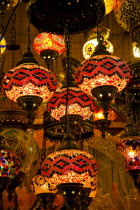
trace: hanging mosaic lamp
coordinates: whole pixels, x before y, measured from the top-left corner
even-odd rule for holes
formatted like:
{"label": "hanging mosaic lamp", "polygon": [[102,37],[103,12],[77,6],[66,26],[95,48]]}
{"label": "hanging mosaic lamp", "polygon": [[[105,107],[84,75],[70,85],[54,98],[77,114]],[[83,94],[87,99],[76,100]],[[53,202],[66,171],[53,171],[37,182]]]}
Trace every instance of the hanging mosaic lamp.
{"label": "hanging mosaic lamp", "polygon": [[76,145],[73,141],[73,136],[72,136],[68,133],[66,133],[64,137],[64,141],[63,142],[60,146],[57,151],[53,153],[46,157],[46,158],[43,162],[41,168],[41,174],[51,179],[49,180],[56,185],[64,184],[68,184],[68,183],[73,185],[76,184],[83,184],[83,187],[90,188],[91,190],[91,196],[93,197],[96,195],[97,191],[97,164],[93,156],[88,153],[84,151],[79,150]]}
{"label": "hanging mosaic lamp", "polygon": [[0,54],[3,54],[6,49],[6,40],[4,39],[5,38],[0,35]]}
{"label": "hanging mosaic lamp", "polygon": [[[68,115],[79,115],[85,120],[91,116],[93,112],[96,108],[92,97],[89,95],[80,90],[78,87],[69,87],[68,94]],[[66,105],[67,89],[65,88],[61,88],[55,92],[53,96],[50,100],[47,105],[47,109],[48,111],[54,119],[59,120],[65,115],[66,115]]]}
{"label": "hanging mosaic lamp", "polygon": [[23,173],[27,173],[34,162],[37,161],[37,160],[39,156],[39,149],[37,144],[33,137],[28,133],[24,130],[26,130],[26,114],[21,111],[1,111],[0,114],[0,123],[2,126],[1,133],[4,137],[3,145],[4,144],[5,146],[5,144],[12,149],[12,151],[16,153],[20,159],[21,164],[20,169]]}
{"label": "hanging mosaic lamp", "polygon": [[[86,42],[83,47],[82,51],[83,53],[83,57],[86,59],[90,58],[94,52],[96,47],[98,44],[97,38],[93,38],[95,39],[92,39]],[[104,44],[106,47],[107,51],[108,51],[112,54],[114,50],[113,47],[113,46],[107,39],[106,41],[105,39]]]}
{"label": "hanging mosaic lamp", "polygon": [[27,16],[31,24],[40,31],[44,31],[48,33],[59,34],[65,34],[65,29],[64,29],[67,25],[67,33],[70,34],[74,34],[81,33],[87,30],[96,26],[96,25],[101,23],[103,19],[105,14],[105,10],[104,1],[100,0],[94,0],[96,1],[90,0],[85,1],[83,0],[78,1],[76,0],[72,1],[58,0],[47,0],[49,1],[44,0],[40,1],[41,0],[33,0],[29,2],[27,9]]}
{"label": "hanging mosaic lamp", "polygon": [[122,155],[124,156],[126,167],[126,169],[131,176],[132,176],[134,183],[135,187],[140,191],[140,183],[139,179],[140,175],[140,133],[132,127],[134,126],[130,124],[131,125],[127,125],[127,131],[123,134],[121,136],[121,141],[117,143],[117,148]]}
{"label": "hanging mosaic lamp", "polygon": [[56,35],[48,33],[43,32],[43,33],[38,34],[34,40],[33,45],[35,51],[40,55],[47,65],[53,64],[52,63],[56,58],[59,55],[65,50],[65,43],[63,37],[60,35]]}
{"label": "hanging mosaic lamp", "polygon": [[[97,49],[90,58],[82,62],[80,66],[76,69],[75,78],[76,83],[80,88],[82,90],[87,93],[91,94],[91,91],[95,88],[101,86],[112,86],[116,87],[119,92],[123,89],[124,89],[130,77],[130,70],[128,66],[123,60],[116,56],[110,54],[110,53],[103,49],[99,49],[99,51],[97,47]],[[100,36],[101,40],[98,41],[102,43],[102,42],[102,38]]]}
{"label": "hanging mosaic lamp", "polygon": [[19,159],[13,151],[8,147],[2,144],[3,137],[0,136],[0,178],[3,177],[15,178],[13,177],[17,174],[18,174],[19,169],[21,164]]}
{"label": "hanging mosaic lamp", "polygon": [[5,75],[3,81],[3,88],[6,94],[9,99],[15,102],[17,102],[17,98],[21,97],[22,96],[27,96],[29,95],[34,96],[38,96],[42,98],[44,102],[46,102],[50,99],[57,87],[57,83],[55,77],[55,75],[49,70],[43,67],[31,60],[31,57],[34,55],[30,52],[28,52],[24,54],[23,59],[16,67],[8,71]]}

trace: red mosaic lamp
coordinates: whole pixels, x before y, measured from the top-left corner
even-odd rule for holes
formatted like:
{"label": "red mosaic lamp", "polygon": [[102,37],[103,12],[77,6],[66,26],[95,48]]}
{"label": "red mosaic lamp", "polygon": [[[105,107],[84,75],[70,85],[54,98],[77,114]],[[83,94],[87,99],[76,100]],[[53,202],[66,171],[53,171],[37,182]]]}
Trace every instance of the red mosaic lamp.
{"label": "red mosaic lamp", "polygon": [[125,133],[121,136],[121,141],[117,143],[117,148],[122,155],[124,156],[126,167],[126,169],[131,176],[132,176],[134,183],[135,187],[140,191],[140,180],[139,182],[140,176],[140,133],[136,130],[135,129],[132,124],[128,124],[126,127],[127,129]]}
{"label": "red mosaic lamp", "polygon": [[33,53],[29,51],[27,51],[20,62],[18,62],[17,66],[9,71],[9,72],[5,74],[2,84],[2,86],[8,98],[13,101],[18,103],[21,107],[23,110],[28,112],[27,115],[29,114],[28,118],[32,118],[31,120],[33,123],[34,119],[34,111],[38,108],[42,101],[46,102],[51,98],[57,87],[57,84],[55,76],[51,71],[39,65],[35,59]]}
{"label": "red mosaic lamp", "polygon": [[79,150],[79,149],[74,141],[74,137],[68,132],[66,132],[63,143],[60,146],[57,150],[57,151],[53,153],[46,157],[46,158],[43,162],[41,168],[41,174],[49,178],[51,182],[57,185],[62,184],[81,184],[86,188],[90,188],[91,190],[91,194],[89,194],[93,197],[96,195],[97,191],[97,164],[93,156],[88,153],[84,151]]}
{"label": "red mosaic lamp", "polygon": [[34,40],[33,45],[34,49],[42,58],[45,62],[47,66],[50,66],[52,63],[56,58],[59,55],[65,50],[65,43],[63,37],[60,35],[56,35],[44,32],[39,34],[38,34]]}
{"label": "red mosaic lamp", "polygon": [[[85,92],[91,94],[96,98],[104,112],[104,118],[106,119],[98,121],[98,127],[101,131],[105,129],[110,125],[110,121],[108,119],[108,112],[110,105],[111,102],[114,98],[117,91],[119,92],[120,91],[125,88],[130,77],[130,70],[126,63],[124,61],[117,57],[110,54],[106,49],[105,45],[103,43],[104,39],[102,36],[98,37],[98,44],[92,56],[88,59],[82,62],[80,66],[76,69],[75,78],[76,84]],[[103,137],[105,137],[104,135],[103,133]]]}
{"label": "red mosaic lamp", "polygon": [[[89,95],[80,90],[78,87],[69,87],[68,94],[68,115],[79,115],[85,120],[91,116],[95,108],[95,104],[92,97]],[[55,92],[53,96],[50,100],[47,105],[48,110],[51,114],[51,115],[54,119],[59,120],[66,114],[66,101],[67,89],[65,88],[61,88]]]}

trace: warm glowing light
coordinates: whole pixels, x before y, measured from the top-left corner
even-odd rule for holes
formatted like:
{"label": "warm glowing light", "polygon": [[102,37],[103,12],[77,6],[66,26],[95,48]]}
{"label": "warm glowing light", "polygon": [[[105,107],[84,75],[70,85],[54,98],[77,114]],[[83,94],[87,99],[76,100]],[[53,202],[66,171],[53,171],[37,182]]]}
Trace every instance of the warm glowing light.
{"label": "warm glowing light", "polygon": [[0,44],[0,54],[3,54],[6,49],[6,41],[3,36],[2,40],[1,37],[2,37],[0,34],[0,40],[1,38]]}
{"label": "warm glowing light", "polygon": [[135,136],[131,138],[126,140],[125,139],[120,141],[117,145],[117,148],[122,155],[124,156],[126,165],[126,170],[131,170],[140,169],[140,136]]}
{"label": "warm glowing light", "polygon": [[114,0],[104,0],[105,6],[105,11],[106,15],[110,13],[112,11],[114,3]]}
{"label": "warm glowing light", "polygon": [[[82,52],[83,50],[83,57],[86,59],[90,58],[94,52],[95,50],[95,48],[98,44],[97,38],[93,38],[95,39],[92,39],[88,41],[84,44],[83,48]],[[107,50],[108,51],[112,54],[114,50],[113,47],[113,45],[107,40],[106,40],[102,43],[106,46]]]}
{"label": "warm glowing light", "polygon": [[7,73],[5,75],[3,81],[3,88],[8,98],[13,101],[16,102],[17,98],[21,96],[29,95],[33,95],[42,97],[44,102],[47,102],[52,96],[57,87],[57,84],[55,76],[51,71],[45,68],[35,64],[22,64],[12,69]]}
{"label": "warm glowing light", "polygon": [[[68,93],[68,114],[74,114],[82,116],[84,120],[90,117],[95,109],[96,109],[95,104],[92,97],[89,95],[80,90],[79,88],[75,87],[70,87]],[[67,89],[65,88],[59,88],[54,94],[50,100],[47,105],[48,112],[50,112],[51,116],[57,120],[58,120],[66,114],[66,105]]]}
{"label": "warm glowing light", "polygon": [[[97,120],[104,119],[104,114],[102,113],[104,113],[103,109],[98,109],[100,110],[95,110],[94,113],[94,121]],[[108,119],[112,121],[116,119],[117,115],[115,113],[112,109],[109,109],[108,112],[109,112],[108,115]]]}
{"label": "warm glowing light", "polygon": [[140,58],[140,44],[139,44],[135,42],[134,41],[132,45],[133,49],[133,53],[134,57]]}
{"label": "warm glowing light", "polygon": [[134,158],[136,155],[136,150],[130,149],[128,149],[128,155],[130,158]]}
{"label": "warm glowing light", "polygon": [[49,49],[49,50],[53,50],[57,52],[59,54],[61,54],[65,49],[65,43],[63,37],[60,35],[56,35],[44,32],[38,35],[37,36],[34,40],[33,45],[34,48],[37,53],[40,54],[41,51]]}
{"label": "warm glowing light", "polygon": [[91,90],[96,87],[100,86],[109,85],[117,87],[118,91],[120,91],[125,88],[126,85],[130,78],[130,70],[128,66],[124,61],[117,57],[112,55],[99,55],[91,57],[90,58],[82,62],[80,66],[76,69],[75,78],[75,80],[80,89],[87,93],[91,94]]}
{"label": "warm glowing light", "polygon": [[38,175],[32,178],[30,187],[32,192],[35,194],[46,193],[56,193],[57,189],[56,191],[56,185],[55,185],[51,182],[50,182],[49,178],[46,177],[41,175]]}
{"label": "warm glowing light", "polygon": [[50,181],[55,184],[68,183],[81,183],[86,187],[90,187],[92,191],[91,192],[94,197],[97,191],[97,164],[93,157],[88,153],[84,151],[78,150],[68,149],[70,150],[63,150],[55,152],[51,154],[46,158],[42,164],[41,169],[41,173],[47,177],[50,178]]}

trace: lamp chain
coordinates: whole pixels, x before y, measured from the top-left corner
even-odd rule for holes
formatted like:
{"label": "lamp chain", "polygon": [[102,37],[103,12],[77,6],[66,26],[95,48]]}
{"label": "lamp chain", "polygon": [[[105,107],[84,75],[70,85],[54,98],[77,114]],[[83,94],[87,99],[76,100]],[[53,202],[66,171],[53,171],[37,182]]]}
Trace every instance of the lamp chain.
{"label": "lamp chain", "polygon": [[69,126],[68,111],[68,104],[69,90],[69,85],[70,81],[69,83],[70,75],[70,37],[67,33],[67,26],[65,29],[65,34],[66,46],[67,60],[67,87],[66,102],[66,112],[65,110],[66,116],[66,131],[69,131]]}
{"label": "lamp chain", "polygon": [[28,44],[27,51],[30,52],[31,50],[31,45],[30,32],[30,24],[29,22],[28,29]]}
{"label": "lamp chain", "polygon": [[15,43],[16,41],[16,32],[15,27],[16,19],[16,15],[14,12],[13,18],[11,32],[11,43]]}

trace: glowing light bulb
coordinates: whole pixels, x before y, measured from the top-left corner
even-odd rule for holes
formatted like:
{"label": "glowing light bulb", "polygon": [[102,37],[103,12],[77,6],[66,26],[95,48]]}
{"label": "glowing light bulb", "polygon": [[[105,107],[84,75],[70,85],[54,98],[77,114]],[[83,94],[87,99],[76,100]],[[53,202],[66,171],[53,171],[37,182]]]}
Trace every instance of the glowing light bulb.
{"label": "glowing light bulb", "polygon": [[134,158],[136,155],[136,150],[131,149],[128,151],[128,155],[130,158]]}

